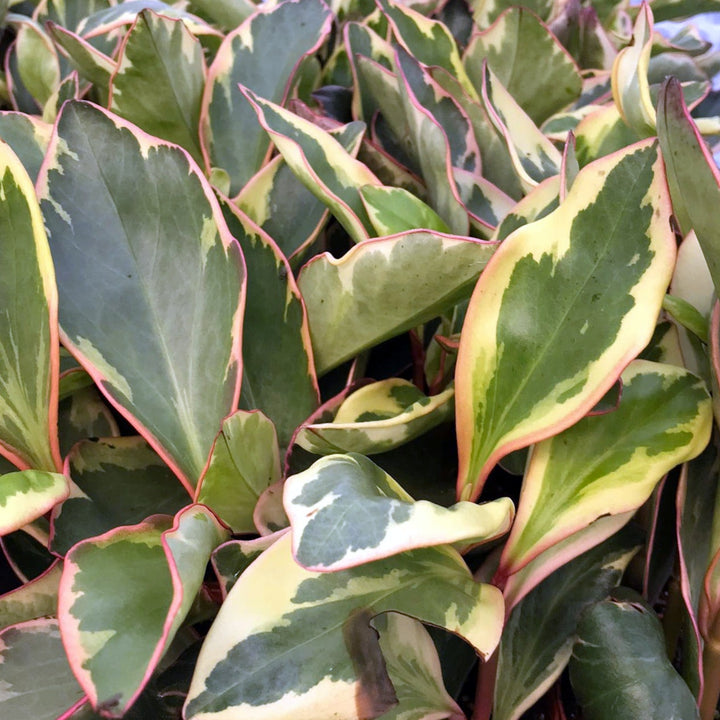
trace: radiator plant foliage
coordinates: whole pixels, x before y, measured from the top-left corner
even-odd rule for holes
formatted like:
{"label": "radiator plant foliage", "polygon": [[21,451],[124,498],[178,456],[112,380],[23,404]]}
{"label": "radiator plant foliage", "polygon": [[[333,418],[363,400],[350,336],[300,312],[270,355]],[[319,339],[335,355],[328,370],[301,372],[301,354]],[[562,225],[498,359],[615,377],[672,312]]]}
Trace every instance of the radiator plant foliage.
{"label": "radiator plant foliage", "polygon": [[581,3],[535,0],[526,7],[501,0],[351,0],[215,1],[13,0],[0,4],[5,51],[0,166],[0,543],[17,581],[0,594],[0,716],[21,720],[158,719],[211,720],[531,720],[546,717],[712,720],[720,692],[720,455],[720,303],[719,173],[710,154],[720,132],[720,95],[709,88],[720,59],[693,28],[664,38],[653,23],[720,8],[718,0]]}

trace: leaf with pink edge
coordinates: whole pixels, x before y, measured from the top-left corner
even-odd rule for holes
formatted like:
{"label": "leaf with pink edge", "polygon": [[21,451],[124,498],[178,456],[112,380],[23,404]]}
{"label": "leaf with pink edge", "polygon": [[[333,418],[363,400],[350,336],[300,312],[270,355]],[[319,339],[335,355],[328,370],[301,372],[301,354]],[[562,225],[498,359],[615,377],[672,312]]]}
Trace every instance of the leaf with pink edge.
{"label": "leaf with pink edge", "polygon": [[44,573],[15,589],[0,595],[0,629],[17,623],[40,618],[44,616],[51,616],[56,614],[59,582],[62,570],[62,562],[58,559]]}

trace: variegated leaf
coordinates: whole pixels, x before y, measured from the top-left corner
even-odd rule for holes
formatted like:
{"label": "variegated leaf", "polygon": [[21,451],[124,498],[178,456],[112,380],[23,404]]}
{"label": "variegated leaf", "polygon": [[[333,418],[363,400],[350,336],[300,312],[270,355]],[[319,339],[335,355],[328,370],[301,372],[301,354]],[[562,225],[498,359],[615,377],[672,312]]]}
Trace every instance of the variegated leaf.
{"label": "variegated leaf", "polygon": [[61,291],[60,307],[63,342],[85,367],[111,403],[140,431],[191,490],[204,467],[222,420],[236,405],[241,377],[240,340],[245,291],[243,259],[238,245],[229,232],[212,191],[189,156],[179,148],[146,135],[113,114],[81,101],[64,105],[38,185]]}
{"label": "variegated leaf", "polygon": [[68,496],[69,488],[66,477],[62,474],[38,470],[25,470],[0,475],[0,537],[17,530],[48,512],[54,505],[62,501]]}
{"label": "variegated leaf", "polygon": [[367,348],[435,317],[469,295],[479,274],[496,248],[495,244],[464,237],[421,231],[414,231],[364,242],[353,248],[338,261],[327,254],[317,256],[303,268],[298,279],[298,284],[306,304],[317,371],[321,375]]}
{"label": "variegated leaf", "polygon": [[58,587],[63,564],[58,560],[39,576],[15,589],[0,595],[0,628],[43,617],[56,615],[57,609]]}
{"label": "variegated leaf", "polygon": [[230,195],[234,197],[263,164],[269,149],[269,141],[263,129],[259,126],[252,106],[238,90],[239,84],[269,101],[282,105],[290,92],[294,77],[303,58],[316,50],[330,31],[331,13],[322,0],[289,0],[255,13],[225,38],[210,68],[203,103],[201,131],[204,152],[209,166],[224,168],[231,176]]}
{"label": "variegated leaf", "polygon": [[581,95],[582,81],[577,64],[557,39],[531,10],[526,7],[514,7],[504,11],[491,27],[473,37],[463,57],[464,66],[479,93],[483,83],[483,60],[487,59],[488,66],[514,99],[537,125],[575,101]]}
{"label": "variegated leaf", "polygon": [[540,183],[511,209],[499,225],[493,237],[495,241],[502,241],[519,228],[541,219],[558,208],[561,181],[559,176],[553,176]]}
{"label": "variegated leaf", "polygon": [[[596,162],[581,171],[562,205],[549,215],[515,231],[501,245],[476,287],[468,309],[460,345],[456,378],[456,409],[459,456],[458,494],[461,499],[477,498],[491,469],[502,455],[557,433],[587,413],[614,383],[626,364],[641,351],[651,338],[675,259],[675,242],[669,223],[670,205],[656,143],[643,142]],[[553,298],[546,304],[538,298]],[[607,228],[599,235],[597,227]]]}
{"label": "variegated leaf", "polygon": [[98,440],[84,440],[75,445],[66,459],[66,473],[72,480],[70,496],[52,511],[50,548],[55,554],[64,555],[78,542],[107,532],[119,526],[135,524],[154,514],[160,513],[173,515],[191,501],[186,491],[169,468],[147,444],[142,437],[117,437]]}
{"label": "variegated leaf", "polygon": [[613,103],[597,109],[584,117],[575,129],[577,159],[581,167],[594,160],[615,152],[641,139],[641,135],[627,125],[623,120],[616,105]]}
{"label": "variegated leaf", "polygon": [[260,412],[237,411],[224,421],[222,430],[215,441],[209,464],[198,487],[196,501],[207,505],[236,533],[254,533],[258,531],[253,522],[253,514],[261,493],[281,478],[280,457],[276,432],[272,422]]}
{"label": "variegated leaf", "polygon": [[292,526],[294,558],[307,569],[327,572],[343,570],[418,548],[454,544],[462,547],[486,542],[506,534],[512,523],[515,508],[507,497],[480,505],[463,501],[447,509],[427,501],[415,501],[382,469],[363,456],[352,453],[344,455],[331,455],[316,461],[308,470],[287,478],[284,493],[284,505]]}
{"label": "variegated leaf", "polygon": [[107,95],[111,78],[117,68],[117,62],[106,55],[78,35],[64,27],[48,22],[48,31],[57,44],[65,51],[71,64],[78,72],[81,77],[91,82],[97,88],[103,91]]}
{"label": "variegated leaf", "polygon": [[31,180],[20,161],[7,144],[0,145],[0,191],[3,201],[0,205],[0,256],[3,260],[0,275],[0,408],[0,453],[19,467],[53,471],[62,468],[57,437],[57,416],[59,361],[57,316],[58,300],[54,270],[42,217]]}
{"label": "variegated leaf", "polygon": [[301,182],[322,202],[328,207],[352,238],[357,242],[368,239],[372,226],[362,203],[359,189],[365,185],[378,185],[382,184],[364,164],[357,160],[331,135],[309,121],[259,97],[247,89],[241,88],[256,112],[260,123],[268,133],[285,160]]}
{"label": "variegated leaf", "polygon": [[0,139],[7,143],[19,159],[33,184],[36,179],[46,151],[52,131],[52,126],[34,116],[10,111],[0,112]]}
{"label": "variegated leaf", "polygon": [[227,532],[207,509],[201,506],[190,506],[174,517],[156,516],[141,524],[116,529],[104,535],[78,543],[67,556],[60,585],[58,612],[63,639],[73,671],[95,709],[108,717],[121,717],[136,699],[171,642],[200,588],[211,551],[227,537]]}
{"label": "variegated leaf", "polygon": [[646,500],[661,477],[675,466],[698,455],[708,443],[712,421],[711,404],[707,389],[697,377],[680,368],[639,360],[630,364],[621,377],[623,383],[622,396],[618,409],[608,414],[586,417],[564,432],[534,446],[524,479],[516,522],[503,552],[498,577],[507,577],[545,550],[604,516],[622,515],[636,509]]}
{"label": "variegated leaf", "polygon": [[203,51],[199,41],[190,32],[182,20],[172,20],[146,10],[140,13],[123,40],[116,68],[110,83],[110,109],[151,135],[176,143],[188,151],[196,161],[201,162],[199,140],[199,120],[201,99],[205,83],[205,67]]}
{"label": "variegated leaf", "polygon": [[[15,52],[17,56],[18,69],[20,77],[25,87],[42,109],[61,81],[61,72],[59,58],[51,40],[39,25],[28,18],[24,18],[18,25]],[[12,17],[24,17],[12,15]]]}
{"label": "variegated leaf", "polygon": [[492,586],[474,583],[461,557],[448,547],[425,548],[337,573],[310,573],[292,559],[290,534],[286,534],[265,551],[240,577],[228,595],[203,645],[184,711],[187,720],[231,717],[235,720],[318,720],[332,717],[338,720],[374,717],[391,708],[397,700],[385,669],[375,631],[368,625],[374,616],[393,610],[447,629],[462,636],[486,659],[499,642],[503,610],[501,594]]}
{"label": "variegated leaf", "polygon": [[[483,29],[488,27],[505,11],[510,7],[518,4],[513,0],[470,0],[469,4],[473,12],[473,18],[478,28]],[[539,16],[542,20],[547,21],[555,8],[555,4],[553,0],[524,0],[522,6],[527,8]]]}
{"label": "variegated leaf", "polygon": [[89,375],[84,371],[70,373],[71,377],[77,377],[78,381],[82,383],[79,389],[73,389],[69,396],[62,399],[59,404],[58,413],[58,430],[61,453],[66,458],[76,443],[91,438],[108,438],[120,436],[117,421],[109,407],[94,385]]}
{"label": "variegated leaf", "polygon": [[352,452],[368,455],[389,451],[423,434],[439,424],[452,419],[454,410],[454,387],[429,398],[408,381],[398,378],[390,379],[364,386],[353,393],[341,404],[332,422],[314,422],[303,425],[293,441],[310,452],[323,455],[340,452]]}
{"label": "variegated leaf", "polygon": [[514,200],[501,190],[481,176],[458,168],[454,168],[452,174],[458,194],[468,213],[471,227],[479,237],[490,238],[500,223],[516,204]]}
{"label": "variegated leaf", "polygon": [[435,211],[418,198],[403,188],[367,185],[361,188],[362,199],[371,222],[378,236],[383,236],[420,228],[447,233],[451,231]]}

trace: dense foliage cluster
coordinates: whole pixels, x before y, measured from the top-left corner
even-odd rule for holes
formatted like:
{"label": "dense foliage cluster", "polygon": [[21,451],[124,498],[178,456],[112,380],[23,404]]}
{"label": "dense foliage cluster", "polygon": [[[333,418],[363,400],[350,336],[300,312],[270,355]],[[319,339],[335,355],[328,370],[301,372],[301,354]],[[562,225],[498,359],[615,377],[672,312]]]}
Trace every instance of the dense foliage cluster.
{"label": "dense foliage cluster", "polygon": [[198,0],[171,5],[157,0],[0,1],[5,59],[0,157],[0,541],[13,581],[0,594],[0,717],[16,720],[327,720],[712,719],[720,696],[720,512],[718,443],[720,355],[720,176],[711,155],[720,131],[720,94],[710,90],[720,57],[691,25],[668,39],[653,24],[720,8],[719,0],[660,0],[634,7],[625,0],[529,0],[523,7],[506,0]]}

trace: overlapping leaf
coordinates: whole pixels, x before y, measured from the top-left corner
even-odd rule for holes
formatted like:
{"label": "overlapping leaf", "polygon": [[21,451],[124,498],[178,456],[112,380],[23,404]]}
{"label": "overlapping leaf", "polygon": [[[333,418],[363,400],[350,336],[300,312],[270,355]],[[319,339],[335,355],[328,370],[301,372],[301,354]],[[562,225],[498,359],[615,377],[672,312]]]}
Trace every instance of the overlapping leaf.
{"label": "overlapping leaf", "polygon": [[61,561],[56,561],[51,567],[39,576],[15,589],[0,595],[0,628],[2,628],[22,622],[56,614],[57,610],[58,587],[62,569]]}

